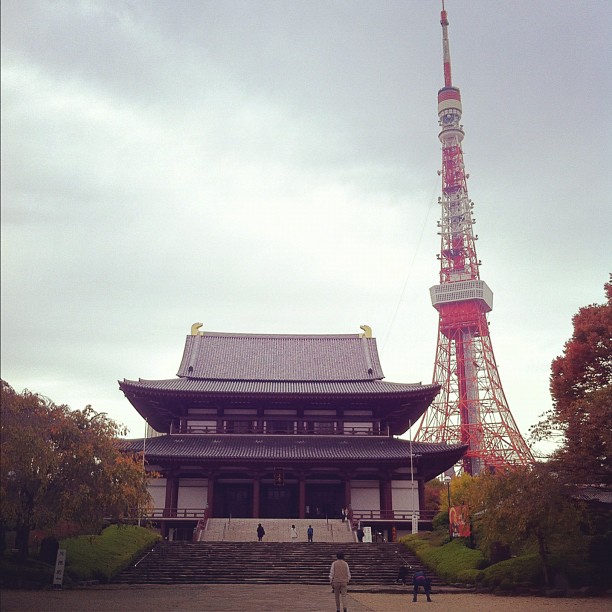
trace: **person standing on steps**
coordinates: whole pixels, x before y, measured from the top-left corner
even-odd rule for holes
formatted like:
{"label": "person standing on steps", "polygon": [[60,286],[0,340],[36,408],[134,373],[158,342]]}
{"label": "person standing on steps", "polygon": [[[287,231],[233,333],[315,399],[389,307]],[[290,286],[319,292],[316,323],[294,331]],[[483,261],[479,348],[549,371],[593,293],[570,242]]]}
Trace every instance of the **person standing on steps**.
{"label": "person standing on steps", "polygon": [[356,533],[358,540],[359,543],[362,543],[365,535],[364,530],[363,530],[360,525]]}
{"label": "person standing on steps", "polygon": [[261,524],[262,523],[259,523],[257,529],[257,533],[258,541],[261,542],[263,541],[263,536],[265,535],[265,531]]}
{"label": "person standing on steps", "polygon": [[414,573],[413,578],[413,602],[417,602],[417,595],[420,587],[422,586],[424,591],[426,595],[427,602],[431,602],[430,594],[431,590],[431,580],[426,576],[424,571],[419,570]]}
{"label": "person standing on steps", "polygon": [[296,525],[292,525],[290,530],[290,534],[291,542],[293,543],[297,542],[298,534],[297,530],[295,526]]}
{"label": "person standing on steps", "polygon": [[347,588],[351,578],[351,572],[348,564],[344,559],[344,552],[338,552],[336,556],[338,558],[331,565],[329,577],[333,592],[335,597],[336,607],[336,612],[340,612],[341,608],[341,603],[343,612],[347,612],[346,604]]}
{"label": "person standing on steps", "polygon": [[308,542],[311,543],[313,542],[313,537],[314,531],[311,524],[308,528],[307,530],[307,534]]}

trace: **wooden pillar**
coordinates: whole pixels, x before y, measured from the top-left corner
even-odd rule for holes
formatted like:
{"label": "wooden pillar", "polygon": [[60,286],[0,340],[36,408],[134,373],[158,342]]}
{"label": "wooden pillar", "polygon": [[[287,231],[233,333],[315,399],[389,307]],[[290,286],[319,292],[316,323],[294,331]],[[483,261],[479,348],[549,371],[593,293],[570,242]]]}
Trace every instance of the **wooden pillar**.
{"label": "wooden pillar", "polygon": [[298,500],[299,508],[299,518],[302,519],[306,518],[305,505],[306,507],[306,491],[305,472],[298,472],[299,486],[299,502]]}
{"label": "wooden pillar", "polygon": [[259,518],[260,514],[260,492],[261,476],[258,472],[253,475],[253,507],[252,512],[253,518]]}
{"label": "wooden pillar", "polygon": [[345,494],[344,492],[345,503],[344,507],[351,510],[351,473],[346,473],[343,475],[344,479],[344,484]]}
{"label": "wooden pillar", "polygon": [[381,511],[381,518],[390,518],[392,510],[392,485],[390,477],[386,474],[380,481],[380,489]]}
{"label": "wooden pillar", "polygon": [[214,517],[214,483],[215,481],[214,474],[210,474],[208,478],[207,497],[208,517],[210,518]]}
{"label": "wooden pillar", "polygon": [[390,475],[387,482],[388,491],[387,496],[388,494],[388,510],[391,514],[391,518],[393,518],[393,510],[394,512],[393,503],[393,495],[392,480],[392,476]]}
{"label": "wooden pillar", "polygon": [[168,474],[166,478],[166,488],[165,503],[164,516],[172,516],[175,514],[175,510],[177,506],[178,496],[178,479],[176,476]]}

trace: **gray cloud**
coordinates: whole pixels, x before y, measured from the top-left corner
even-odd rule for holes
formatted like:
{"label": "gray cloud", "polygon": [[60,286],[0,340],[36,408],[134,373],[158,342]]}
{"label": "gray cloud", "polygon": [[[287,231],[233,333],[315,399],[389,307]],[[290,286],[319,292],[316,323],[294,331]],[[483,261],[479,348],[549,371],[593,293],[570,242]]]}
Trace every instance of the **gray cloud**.
{"label": "gray cloud", "polygon": [[[421,1],[169,2],[56,2],[8,0],[2,3],[2,271],[2,333],[3,377],[18,388],[28,387],[77,408],[89,402],[141,434],[141,422],[116,388],[116,378],[170,378],[178,367],[183,339],[193,321],[203,320],[207,329],[264,333],[354,333],[363,322],[372,325],[382,350],[383,368],[391,381],[430,380],[433,364],[437,319],[427,289],[438,281],[436,259],[440,155],[435,96],[442,82],[439,6]],[[594,0],[576,4],[567,0],[448,3],[454,82],[461,88],[464,102],[465,155],[476,212],[482,275],[495,292],[494,310],[490,316],[493,342],[510,407],[524,432],[549,405],[549,365],[571,333],[571,317],[581,305],[601,300],[610,265],[610,122],[604,112],[610,97],[609,2]]]}

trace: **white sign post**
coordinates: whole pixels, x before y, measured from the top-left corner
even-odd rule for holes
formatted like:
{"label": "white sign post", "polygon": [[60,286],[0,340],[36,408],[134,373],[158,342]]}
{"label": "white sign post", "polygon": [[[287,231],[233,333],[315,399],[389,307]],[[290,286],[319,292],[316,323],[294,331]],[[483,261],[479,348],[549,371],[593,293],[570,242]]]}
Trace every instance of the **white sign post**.
{"label": "white sign post", "polygon": [[365,527],[363,528],[364,534],[364,542],[368,543],[372,543],[372,534],[371,527]]}
{"label": "white sign post", "polygon": [[66,549],[58,549],[56,560],[55,570],[53,584],[54,587],[60,588],[62,587],[64,571],[65,567],[66,555]]}

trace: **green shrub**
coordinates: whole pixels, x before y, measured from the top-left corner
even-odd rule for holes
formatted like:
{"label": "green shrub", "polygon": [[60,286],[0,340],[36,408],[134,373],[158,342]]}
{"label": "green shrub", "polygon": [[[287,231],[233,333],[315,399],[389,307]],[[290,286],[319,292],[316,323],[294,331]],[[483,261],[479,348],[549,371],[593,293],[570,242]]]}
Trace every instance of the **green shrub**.
{"label": "green shrub", "polygon": [[534,554],[531,554],[509,559],[490,566],[482,571],[480,578],[480,582],[485,586],[490,587],[500,587],[506,589],[521,585],[541,585],[543,582],[543,575],[541,563],[538,555]]}
{"label": "green shrub", "polygon": [[443,511],[445,512],[440,512],[435,515],[432,521],[432,526],[435,532],[439,530],[449,532],[449,524],[448,511]]}
{"label": "green shrub", "polygon": [[483,562],[484,556],[480,550],[467,548],[463,539],[456,539],[448,544],[441,547],[431,547],[421,550],[421,555],[419,555],[423,562],[434,570],[436,574],[445,580],[450,581],[457,581],[459,573],[464,570],[477,569],[479,564]]}
{"label": "green shrub", "polygon": [[77,581],[90,580],[94,579],[106,582],[123,569],[141,552],[154,545],[160,538],[158,534],[147,529],[135,526],[119,526],[113,525],[104,530],[100,536],[81,536],[67,539],[61,543],[61,547],[67,550],[67,560],[66,573]]}
{"label": "green shrub", "polygon": [[413,534],[401,537],[399,541],[412,550],[417,547],[424,545],[435,546],[441,546],[448,542],[448,533],[445,531],[433,531],[429,532],[421,532],[417,534]]}
{"label": "green shrub", "polygon": [[[400,541],[416,554],[420,561],[432,569],[438,576],[447,581],[456,582],[461,582],[460,573],[468,571],[478,572],[481,567],[487,563],[480,550],[467,548],[464,539],[456,539],[446,545],[432,545],[431,542],[439,543],[441,535],[432,535],[425,539],[421,534],[402,537]],[[477,579],[478,573],[466,574],[467,582],[472,583]]]}
{"label": "green shrub", "polygon": [[480,581],[482,576],[482,570],[476,569],[466,569],[458,572],[456,579],[457,582],[464,584],[469,584],[473,585]]}

